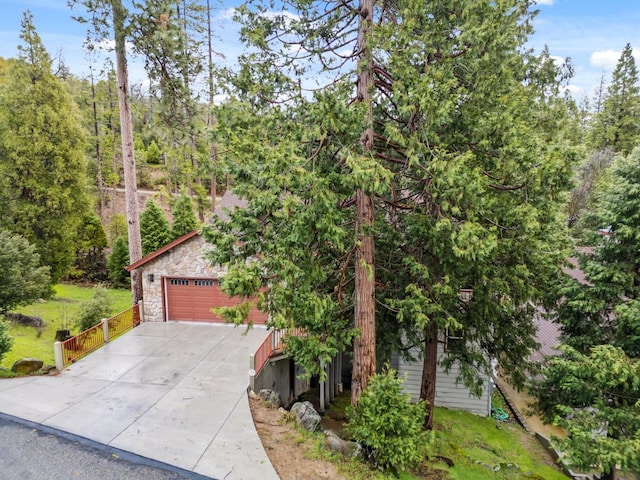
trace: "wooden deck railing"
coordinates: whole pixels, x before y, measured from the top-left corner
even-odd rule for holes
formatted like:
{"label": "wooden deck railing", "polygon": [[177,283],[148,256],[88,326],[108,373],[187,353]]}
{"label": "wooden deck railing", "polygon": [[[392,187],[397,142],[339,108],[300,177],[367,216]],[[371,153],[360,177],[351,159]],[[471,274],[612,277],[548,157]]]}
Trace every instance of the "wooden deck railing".
{"label": "wooden deck railing", "polygon": [[99,324],[72,337],[62,342],[55,342],[54,349],[56,360],[56,365],[59,370],[101,347],[106,343],[136,326],[140,323],[140,308],[138,304],[131,308],[109,318],[104,320]]}
{"label": "wooden deck railing", "polygon": [[275,355],[281,354],[284,347],[284,338],[291,335],[296,336],[302,335],[303,329],[283,329],[281,330],[272,330],[257,350],[253,356],[253,368],[256,376],[271,357]]}

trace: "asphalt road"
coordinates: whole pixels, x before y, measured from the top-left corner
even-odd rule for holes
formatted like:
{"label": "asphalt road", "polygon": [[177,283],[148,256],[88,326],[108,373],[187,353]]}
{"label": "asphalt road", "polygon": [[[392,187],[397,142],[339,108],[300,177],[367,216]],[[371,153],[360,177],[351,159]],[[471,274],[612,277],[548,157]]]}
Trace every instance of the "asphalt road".
{"label": "asphalt road", "polygon": [[210,478],[96,443],[79,437],[0,414],[0,480],[69,480],[73,479],[90,480],[170,480],[185,479],[202,480]]}

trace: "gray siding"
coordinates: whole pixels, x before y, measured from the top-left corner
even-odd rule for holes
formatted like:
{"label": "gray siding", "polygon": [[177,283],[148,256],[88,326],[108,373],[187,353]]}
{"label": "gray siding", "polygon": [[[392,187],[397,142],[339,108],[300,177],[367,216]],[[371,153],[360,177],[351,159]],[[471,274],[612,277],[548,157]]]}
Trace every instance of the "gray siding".
{"label": "gray siding", "polygon": [[[490,408],[491,380],[488,374],[484,378],[484,387],[480,397],[471,396],[469,389],[462,384],[455,384],[460,370],[458,365],[454,364],[447,374],[440,365],[437,371],[435,405],[455,409],[464,410],[482,416],[490,416]],[[423,361],[409,362],[394,354],[391,364],[401,375],[406,375],[404,390],[411,395],[413,401],[419,400]],[[439,360],[445,355],[442,344],[438,345]]]}

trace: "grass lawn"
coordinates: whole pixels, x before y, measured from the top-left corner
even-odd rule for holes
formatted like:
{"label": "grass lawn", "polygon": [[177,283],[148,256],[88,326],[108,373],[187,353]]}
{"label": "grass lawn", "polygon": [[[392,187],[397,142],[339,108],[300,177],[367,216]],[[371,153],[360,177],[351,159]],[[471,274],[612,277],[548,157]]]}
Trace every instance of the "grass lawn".
{"label": "grass lawn", "polygon": [[[27,357],[41,358],[45,364],[54,364],[53,344],[55,340],[56,331],[60,329],[68,329],[75,333],[75,324],[77,316],[83,302],[90,300],[93,295],[93,289],[72,285],[60,284],[55,286],[55,296],[50,300],[16,309],[14,312],[42,318],[44,322],[44,327],[39,329],[15,323],[11,325],[9,332],[14,339],[14,343],[11,351],[4,355],[0,366],[10,369],[16,360]],[[108,289],[108,296],[112,303],[112,314],[118,313],[131,307],[131,293],[127,290]]]}
{"label": "grass lawn", "polygon": [[[437,408],[434,417],[434,423],[436,438],[433,448],[433,454],[451,459],[454,463],[454,467],[448,467],[443,463],[439,468],[448,472],[448,478],[458,480],[501,479],[531,478],[543,480],[559,480],[569,478],[548,464],[552,463],[544,450],[534,437],[528,434],[517,424],[513,422],[500,423],[493,419],[482,418],[469,413],[441,408]],[[499,471],[490,471],[490,467]]]}

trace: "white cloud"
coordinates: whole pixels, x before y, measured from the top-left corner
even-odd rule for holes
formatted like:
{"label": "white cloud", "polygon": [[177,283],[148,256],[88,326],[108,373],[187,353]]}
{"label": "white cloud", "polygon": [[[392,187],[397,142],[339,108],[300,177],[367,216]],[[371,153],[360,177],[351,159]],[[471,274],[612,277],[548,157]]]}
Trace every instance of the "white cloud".
{"label": "white cloud", "polygon": [[236,8],[226,8],[219,12],[215,19],[219,20],[228,21],[232,21],[236,12]]}
{"label": "white cloud", "polygon": [[569,84],[566,88],[570,93],[574,99],[580,99],[585,96],[587,95],[587,91],[583,88],[579,86]]}
{"label": "white cloud", "polygon": [[554,63],[558,66],[560,66],[564,64],[566,59],[560,56],[551,55],[550,58],[550,59],[554,61]]}
{"label": "white cloud", "polygon": [[590,58],[590,65],[596,67],[602,67],[608,69],[613,69],[615,66],[620,56],[620,51],[610,49],[597,51],[592,52]]}
{"label": "white cloud", "polygon": [[537,5],[545,5],[549,6],[553,5],[554,1],[555,0],[538,0],[537,3]]}

